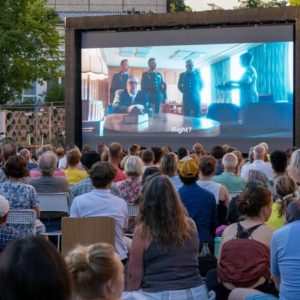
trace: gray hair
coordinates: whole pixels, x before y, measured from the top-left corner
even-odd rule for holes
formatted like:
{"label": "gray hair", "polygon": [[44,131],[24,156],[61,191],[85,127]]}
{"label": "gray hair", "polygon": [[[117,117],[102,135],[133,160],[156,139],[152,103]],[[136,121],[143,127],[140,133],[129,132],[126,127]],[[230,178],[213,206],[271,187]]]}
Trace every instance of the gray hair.
{"label": "gray hair", "polygon": [[291,158],[289,164],[287,168],[287,172],[289,176],[293,178],[296,182],[296,183],[300,183],[300,149],[299,149],[297,150],[296,150],[292,153]]}
{"label": "gray hair", "polygon": [[222,165],[223,163],[224,168],[236,168],[238,164],[238,160],[237,156],[233,153],[228,153],[226,154],[225,154],[222,160]]}
{"label": "gray hair", "polygon": [[129,155],[126,161],[125,166],[125,173],[128,175],[135,175],[140,176],[143,172],[143,163],[141,159],[137,156],[133,155]]}
{"label": "gray hair", "polygon": [[254,160],[256,159],[263,160],[265,156],[266,152],[266,148],[262,145],[261,144],[256,146],[255,147],[253,151],[254,159]]}
{"label": "gray hair", "polygon": [[52,175],[57,166],[57,157],[55,153],[51,151],[46,151],[40,156],[39,161],[39,168],[42,174],[45,175]]}

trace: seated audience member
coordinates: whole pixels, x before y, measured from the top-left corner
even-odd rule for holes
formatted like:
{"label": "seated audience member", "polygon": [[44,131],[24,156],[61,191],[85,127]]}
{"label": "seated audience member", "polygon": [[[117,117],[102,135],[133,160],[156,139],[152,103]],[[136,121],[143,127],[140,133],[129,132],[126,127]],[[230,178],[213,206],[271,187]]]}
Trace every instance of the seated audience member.
{"label": "seated audience member", "polygon": [[249,150],[248,154],[248,158],[245,160],[245,164],[249,164],[253,163],[254,159],[254,148],[256,147],[250,147]]}
{"label": "seated audience member", "polygon": [[97,144],[97,152],[100,156],[102,161],[108,161],[103,158],[106,157],[108,158],[108,148],[105,144],[101,143],[99,144]]}
{"label": "seated audience member", "polygon": [[109,147],[109,162],[116,168],[117,172],[115,177],[113,180],[113,182],[117,182],[125,180],[127,177],[124,173],[120,168],[120,163],[123,157],[123,150],[122,146],[118,143],[114,142],[115,143],[111,143]]}
{"label": "seated audience member", "polygon": [[91,146],[89,145],[84,145],[82,148],[81,154],[83,154],[81,155],[89,153],[93,152],[93,150]]}
{"label": "seated audience member", "polygon": [[287,173],[296,183],[299,190],[300,180],[300,149],[298,149],[293,152],[289,163],[287,169]]}
{"label": "seated audience member", "polygon": [[277,150],[273,152],[272,153],[270,156],[270,160],[272,167],[273,171],[273,175],[274,179],[275,179],[286,174],[287,162],[287,156],[286,152]]}
{"label": "seated audience member", "polygon": [[235,288],[230,294],[228,298],[228,300],[278,300],[278,298],[273,295],[260,292],[260,291],[254,289],[244,288]]}
{"label": "seated audience member", "polygon": [[124,267],[118,256],[114,252],[112,245],[102,243],[86,246],[78,246],[66,256],[66,262],[70,273],[74,283],[74,299],[105,300],[120,300],[124,289]]}
{"label": "seated audience member", "polygon": [[[67,159],[65,154],[59,161],[58,164],[58,168],[61,169],[66,169],[67,167]],[[73,149],[77,149],[79,150],[77,146],[75,144],[71,143],[72,144],[68,144],[66,148],[66,153]]]}
{"label": "seated audience member", "polygon": [[38,164],[32,161],[31,156],[31,151],[29,149],[25,148],[23,149],[18,153],[24,157],[27,163],[27,168],[30,170],[34,168],[37,168],[38,166]]}
{"label": "seated audience member", "polygon": [[271,165],[269,162],[265,162],[264,159],[266,154],[266,150],[264,146],[262,145],[257,145],[256,147],[255,145],[253,152],[253,156],[254,160],[253,163],[243,165],[241,172],[241,178],[242,176],[245,180],[249,180],[248,179],[249,170],[257,170],[261,171],[265,173],[269,180],[273,180],[273,170]]}
{"label": "seated audience member", "polygon": [[286,209],[285,222],[288,223],[289,223],[300,220],[300,200],[299,198],[293,201],[288,205]]}
{"label": "seated audience member", "polygon": [[264,161],[267,162],[269,162],[270,161],[269,156],[270,156],[269,153],[269,147],[267,143],[263,142],[258,145],[260,145],[264,147],[266,152],[265,153]]}
{"label": "seated audience member", "polygon": [[67,156],[67,165],[68,165],[67,169],[65,169],[66,176],[67,182],[68,180],[69,185],[73,185],[79,182],[87,177],[87,173],[85,170],[81,170],[78,168],[79,166],[81,156],[79,150],[75,149],[73,149],[68,152],[67,153],[66,158]]}
{"label": "seated audience member", "polygon": [[142,176],[142,182],[141,180],[142,186],[144,186],[148,178],[155,174],[160,175],[162,175],[162,172],[160,168],[156,166],[152,166],[148,168],[144,171],[144,172]]}
{"label": "seated audience member", "polygon": [[223,170],[222,159],[226,152],[223,146],[217,145],[211,149],[211,156],[213,156],[216,160],[216,166],[215,175],[219,175],[222,174]]}
{"label": "seated audience member", "polygon": [[241,172],[241,169],[244,163],[244,159],[242,153],[238,150],[234,150],[232,153],[236,155],[238,159],[237,174],[237,176],[240,176]]}
{"label": "seated audience member", "polygon": [[17,154],[17,148],[15,144],[6,144],[2,146],[2,156],[3,160],[2,161],[2,165],[0,169],[0,183],[1,183],[7,180],[7,178],[5,174],[5,166],[7,161],[9,157],[14,156]]}
{"label": "seated audience member", "polygon": [[223,185],[227,188],[228,192],[231,193],[239,191],[242,191],[245,185],[245,179],[239,176],[237,176],[238,164],[238,160],[237,156],[233,153],[228,153],[223,156],[222,163],[224,168],[224,172],[221,174],[213,177],[214,181]]}
{"label": "seated audience member", "polygon": [[212,249],[213,245],[214,231],[217,225],[217,211],[215,198],[213,194],[205,189],[200,187],[197,183],[199,170],[199,166],[197,161],[187,156],[183,159],[179,161],[178,168],[179,176],[183,184],[183,186],[178,189],[178,193],[183,204],[187,210],[189,215],[194,221],[196,225],[200,242],[200,248],[201,250],[204,241],[207,241]]}
{"label": "seated audience member", "polygon": [[[22,183],[22,178],[28,176],[28,170],[26,167],[26,162],[22,155],[16,155],[8,158],[5,168],[5,174],[8,179],[0,185],[0,194],[4,196],[9,202],[11,209],[34,209],[37,214],[37,218],[39,218],[39,205],[37,195],[35,190],[33,186],[26,184]],[[39,233],[45,231],[44,225],[37,219],[37,232]],[[21,224],[13,226],[19,231],[24,232],[25,226]]]}
{"label": "seated audience member", "polygon": [[92,181],[89,175],[91,169],[93,165],[97,162],[101,160],[101,158],[99,154],[95,152],[85,154],[81,156],[81,162],[84,168],[88,175],[87,177],[76,184],[72,186],[70,193],[71,202],[72,204],[73,199],[78,196],[89,192],[93,189]]}
{"label": "seated audience member", "polygon": [[230,200],[230,196],[228,191],[226,187],[222,184],[216,182],[212,180],[214,175],[215,175],[216,165],[216,160],[213,156],[209,155],[205,155],[200,158],[199,163],[199,179],[197,182],[198,185],[214,194],[215,198],[216,204],[223,203],[224,203],[227,208]]}
{"label": "seated audience member", "polygon": [[217,272],[219,283],[215,277],[216,272],[210,271],[207,276],[207,281],[208,287],[214,289],[217,295],[217,299],[227,299],[230,291],[236,287],[251,287],[266,293],[277,294],[274,284],[270,282],[270,275],[269,271],[270,259],[270,242],[274,229],[264,224],[268,219],[271,213],[272,195],[270,191],[266,188],[253,183],[247,183],[244,191],[238,202],[238,207],[242,215],[246,216],[246,220],[232,224],[225,229],[223,233],[219,253]]}
{"label": "seated audience member", "polygon": [[152,152],[153,150],[154,156],[154,160],[153,165],[157,165],[157,167],[160,163],[160,161],[162,157],[162,149],[159,147],[151,147]]}
{"label": "seated audience member", "polygon": [[167,146],[162,146],[164,147],[161,147],[163,155],[167,154],[171,152],[172,152],[171,148]]}
{"label": "seated audience member", "polygon": [[[57,156],[58,161],[65,156],[65,151],[63,147],[58,147],[55,152]],[[58,167],[58,164],[57,165]]]}
{"label": "seated audience member", "polygon": [[192,149],[194,154],[198,157],[199,160],[201,156],[205,155],[205,150],[203,146],[199,143],[196,143],[194,144]]}
{"label": "seated audience member", "polygon": [[161,160],[160,164],[160,168],[162,172],[162,174],[167,175],[171,181],[175,189],[178,190],[182,185],[182,183],[178,175],[178,159],[176,154],[172,152],[169,153],[164,155]]}
{"label": "seated audience member", "polygon": [[180,160],[187,156],[189,156],[189,152],[187,148],[183,147],[180,147],[177,151],[178,160]]}
{"label": "seated audience member", "polygon": [[23,234],[14,228],[6,226],[8,225],[6,224],[9,210],[9,203],[7,199],[0,195],[0,252],[2,252],[5,247],[11,242],[15,240],[19,239],[23,237]]}
{"label": "seated audience member", "polygon": [[64,260],[51,243],[42,238],[32,237],[18,240],[13,242],[7,246],[0,256],[0,280],[1,300],[15,300],[19,299],[42,300],[71,300],[72,292],[72,285],[70,276],[66,264]]}
{"label": "seated audience member", "polygon": [[63,177],[54,177],[54,173],[56,169],[57,163],[57,157],[55,153],[51,151],[47,151],[42,154],[39,159],[38,163],[38,167],[41,173],[41,177],[31,179],[27,182],[34,187],[37,193],[50,193],[69,192],[69,188],[68,181]]}
{"label": "seated audience member", "polygon": [[297,187],[295,182],[290,177],[286,176],[282,176],[278,178],[277,177],[276,188],[276,193],[279,198],[273,203],[272,208],[272,213],[267,223],[265,223],[277,229],[284,225],[285,221],[286,210],[290,203],[294,201],[296,199],[296,195]]}
{"label": "seated audience member", "polygon": [[198,268],[198,257],[199,241],[196,227],[193,221],[187,216],[187,212],[179,199],[175,190],[167,176],[154,175],[153,177],[149,178],[142,193],[139,219],[139,223],[135,230],[130,254],[128,284],[128,291],[134,291],[148,299],[179,299],[183,300],[204,299],[208,299],[208,295],[206,287],[200,276]]}
{"label": "seated audience member", "polygon": [[140,156],[141,146],[138,144],[134,144],[130,146],[129,146],[128,150],[128,154],[131,155]]}
{"label": "seated audience member", "polygon": [[153,151],[150,149],[146,149],[142,151],[142,158],[141,156],[144,165],[143,169],[143,173],[148,167],[153,166],[155,158],[154,155]]}
{"label": "seated audience member", "polygon": [[75,197],[71,206],[70,213],[70,217],[98,217],[103,216],[112,217],[116,220],[115,227],[115,248],[121,260],[126,261],[127,259],[127,249],[123,237],[123,233],[128,217],[128,211],[126,202],[122,199],[116,196],[111,193],[111,186],[116,174],[116,169],[110,162],[98,162],[93,165],[89,174],[94,188],[91,192]]}
{"label": "seated audience member", "polygon": [[150,107],[149,102],[149,98],[148,94],[144,92],[139,90],[139,82],[138,77],[130,75],[127,81],[126,89],[117,90],[112,104],[114,113],[127,113],[129,114],[135,111],[139,114],[147,113]]}

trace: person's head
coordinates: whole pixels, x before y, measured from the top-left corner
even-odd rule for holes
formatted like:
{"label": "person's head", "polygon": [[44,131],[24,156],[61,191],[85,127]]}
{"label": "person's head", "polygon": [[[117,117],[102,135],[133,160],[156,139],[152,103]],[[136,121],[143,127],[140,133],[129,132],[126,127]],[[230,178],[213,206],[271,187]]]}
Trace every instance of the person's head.
{"label": "person's head", "polygon": [[65,153],[65,151],[63,147],[59,147],[56,149],[56,153],[59,160],[60,158],[64,157]]}
{"label": "person's head", "polygon": [[189,155],[189,153],[188,149],[184,147],[180,147],[177,151],[178,159],[180,160]]}
{"label": "person's head", "polygon": [[133,177],[138,177],[142,175],[143,169],[143,163],[141,159],[138,156],[134,155],[129,155],[126,161],[124,170],[126,174],[127,175]]}
{"label": "person's head", "polygon": [[41,149],[42,154],[43,153],[48,151],[52,151],[53,153],[54,149],[53,146],[49,144],[45,144],[47,145],[43,145]]}
{"label": "person's head", "polygon": [[254,159],[254,148],[256,147],[250,147],[249,150],[248,155],[248,159],[250,163],[252,163]]}
{"label": "person's head", "polygon": [[253,152],[253,156],[254,160],[264,160],[266,155],[266,150],[264,146],[262,145],[257,145],[256,147],[255,145]]}
{"label": "person's head", "polygon": [[276,150],[272,152],[270,156],[270,161],[273,169],[275,173],[280,174],[284,174],[286,170],[287,166],[287,156],[286,152],[278,150]]}
{"label": "person's head", "polygon": [[148,61],[148,65],[150,70],[153,71],[156,69],[156,59],[154,58],[150,58]]}
{"label": "person's head", "polygon": [[15,156],[10,156],[7,161],[5,167],[5,174],[7,177],[19,179],[25,177],[26,177],[29,175],[29,171],[26,166],[27,166],[27,163],[23,156],[19,155],[13,155]]}
{"label": "person's head", "polygon": [[222,163],[225,171],[234,172],[237,170],[238,164],[238,160],[237,156],[233,153],[232,152],[224,155],[222,159]]}
{"label": "person's head", "polygon": [[292,153],[291,158],[289,164],[287,168],[287,172],[290,177],[299,185],[300,183],[300,149],[297,149]]}
{"label": "person's head", "polygon": [[123,150],[122,146],[118,143],[116,142],[114,142],[110,144],[109,149],[109,157],[110,161],[116,162],[119,163],[122,158],[123,154]]}
{"label": "person's head", "polygon": [[151,150],[152,150],[154,154],[154,158],[155,158],[153,163],[155,164],[159,164],[162,156],[162,151],[160,147],[152,147]]}
{"label": "person's head", "polygon": [[238,198],[237,203],[238,208],[241,214],[249,218],[260,218],[263,222],[268,220],[271,214],[272,210],[271,205],[272,207],[272,194],[269,189],[262,185],[257,184],[256,182],[247,182],[242,195]]}
{"label": "person's head", "polygon": [[41,172],[43,176],[52,176],[57,166],[57,157],[55,153],[51,151],[46,151],[48,152],[44,152],[39,158],[38,165]]}
{"label": "person's head", "polygon": [[158,242],[167,247],[174,244],[181,245],[189,238],[191,231],[191,227],[187,217],[187,212],[179,198],[177,193],[168,177],[164,175],[152,175],[146,182],[146,183],[143,187],[140,206],[140,212],[138,218],[139,222],[143,225],[143,233],[151,240]]}
{"label": "person's head", "polygon": [[92,167],[89,174],[92,181],[93,186],[96,188],[100,189],[104,189],[109,188],[112,182],[116,175],[117,171],[114,165],[109,162],[105,162],[102,161],[95,163]]}
{"label": "person's head", "polygon": [[75,292],[75,296],[81,299],[98,299],[119,300],[124,289],[124,267],[119,257],[115,254],[112,246],[104,243],[100,243],[88,246],[78,246],[66,256],[66,262],[70,273],[73,279]]}
{"label": "person's head", "polygon": [[128,151],[129,155],[135,155],[139,156],[141,148],[139,144],[133,144],[129,146]]}
{"label": "person's head", "polygon": [[66,156],[67,162],[68,167],[73,167],[73,168],[78,166],[80,161],[81,155],[79,150],[77,149],[70,149],[72,150],[68,151]]}
{"label": "person's head", "polygon": [[238,160],[238,168],[239,168],[243,165],[244,161],[242,153],[238,150],[235,150],[231,153],[235,154]]}
{"label": "person's head", "polygon": [[211,156],[212,156],[216,159],[218,160],[223,158],[224,154],[226,153],[223,147],[224,146],[217,145],[215,146],[211,149]]}
{"label": "person's head", "polygon": [[270,183],[268,178],[266,174],[263,172],[259,170],[249,170],[247,182],[255,182],[255,183],[263,186],[267,188],[270,188]]}
{"label": "person's head", "polygon": [[84,154],[81,157],[81,162],[84,167],[86,171],[89,171],[95,163],[101,160],[101,158],[99,154],[95,152],[92,152]]}
{"label": "person's head", "polygon": [[123,59],[122,61],[121,59],[120,66],[121,70],[123,73],[127,73],[128,72],[130,67],[129,68],[129,64],[128,59]]}
{"label": "person's head", "polygon": [[211,155],[205,155],[201,157],[199,161],[199,167],[200,173],[202,176],[211,177],[214,175],[216,168],[216,159]]}
{"label": "person's head", "polygon": [[187,185],[195,183],[198,180],[199,176],[199,164],[197,160],[191,157],[187,156],[186,156],[178,162],[178,171],[179,177],[182,182]]}
{"label": "person's head", "polygon": [[9,203],[7,199],[1,195],[0,196],[0,224],[5,224],[7,220],[7,218],[10,206],[9,207]]}
{"label": "person's head", "polygon": [[150,149],[145,149],[142,153],[142,160],[145,166],[146,165],[151,165],[153,164],[155,159],[154,152]]}
{"label": "person's head", "polygon": [[24,157],[27,163],[30,161],[31,155],[30,151],[28,149],[24,148],[23,149],[19,151],[19,154]]}
{"label": "person's head", "polygon": [[192,60],[191,59],[187,59],[189,60],[186,60],[186,69],[188,72],[192,72],[194,68],[194,64]]}
{"label": "person's head", "polygon": [[96,150],[97,148],[97,153],[101,156],[103,152],[107,149],[107,147],[104,143],[101,143],[97,144]]}
{"label": "person's head", "polygon": [[144,185],[149,177],[150,177],[155,174],[158,175],[162,175],[162,172],[160,168],[156,166],[149,166],[151,167],[147,167],[144,172],[142,176],[142,180],[141,181],[142,185]]}
{"label": "person's head", "polygon": [[253,57],[253,56],[248,52],[245,53],[240,56],[240,62],[243,67],[247,67],[248,66],[252,63]]}
{"label": "person's head", "polygon": [[14,144],[5,144],[2,148],[2,153],[4,161],[7,161],[10,156],[13,156],[17,154],[17,146]]}
{"label": "person's head", "polygon": [[139,87],[139,81],[137,77],[135,76],[129,76],[129,78],[127,80],[126,88],[128,93],[131,95],[136,95],[138,91]]}
{"label": "person's head", "polygon": [[164,155],[161,160],[160,164],[160,168],[162,171],[162,173],[166,175],[171,177],[177,175],[178,163],[178,159],[176,154],[171,152],[169,153]]}
{"label": "person's head", "polygon": [[26,299],[37,300],[71,300],[72,286],[71,279],[65,261],[52,244],[43,238],[37,237],[28,237],[10,243],[1,254],[0,259],[0,281],[1,299],[6,300]]}
{"label": "person's head", "polygon": [[200,157],[205,154],[205,151],[203,146],[199,143],[195,143],[193,146],[192,151],[193,149],[193,153],[194,153],[199,157]]}
{"label": "person's head", "polygon": [[82,148],[81,154],[89,153],[93,151],[92,147],[89,145],[84,145]]}

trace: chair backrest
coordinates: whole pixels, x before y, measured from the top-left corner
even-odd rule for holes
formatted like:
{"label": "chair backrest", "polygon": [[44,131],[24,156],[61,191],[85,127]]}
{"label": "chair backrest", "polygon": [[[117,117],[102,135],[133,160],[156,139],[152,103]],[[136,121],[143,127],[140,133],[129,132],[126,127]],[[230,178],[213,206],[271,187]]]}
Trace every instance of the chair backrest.
{"label": "chair backrest", "polygon": [[134,217],[138,215],[139,211],[139,210],[138,206],[133,203],[129,203],[127,204],[128,210],[128,217]]}
{"label": "chair backrest", "polygon": [[97,217],[79,218],[75,218],[64,217],[62,220],[62,254],[65,255],[77,245],[88,245],[101,242],[105,242],[115,246],[115,222],[114,218],[110,217]]}
{"label": "chair backrest", "polygon": [[243,192],[241,191],[233,191],[229,193],[230,197],[230,199],[231,199],[241,194]]}
{"label": "chair backrest", "polygon": [[68,214],[69,212],[69,193],[40,193],[38,194],[39,204],[39,208],[41,212],[63,212]]}
{"label": "chair backrest", "polygon": [[8,215],[8,217],[7,222],[8,226],[16,228],[16,229],[21,231],[27,235],[35,235],[36,233],[36,211],[32,209],[10,209]]}

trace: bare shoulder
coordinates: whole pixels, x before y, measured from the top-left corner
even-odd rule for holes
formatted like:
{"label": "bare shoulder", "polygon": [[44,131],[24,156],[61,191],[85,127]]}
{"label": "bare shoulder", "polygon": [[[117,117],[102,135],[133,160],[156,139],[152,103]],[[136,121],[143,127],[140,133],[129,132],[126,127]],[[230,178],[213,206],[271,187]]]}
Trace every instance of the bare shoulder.
{"label": "bare shoulder", "polygon": [[222,239],[225,241],[231,239],[236,235],[237,231],[237,223],[232,223],[234,224],[229,225],[224,231],[222,235]]}

